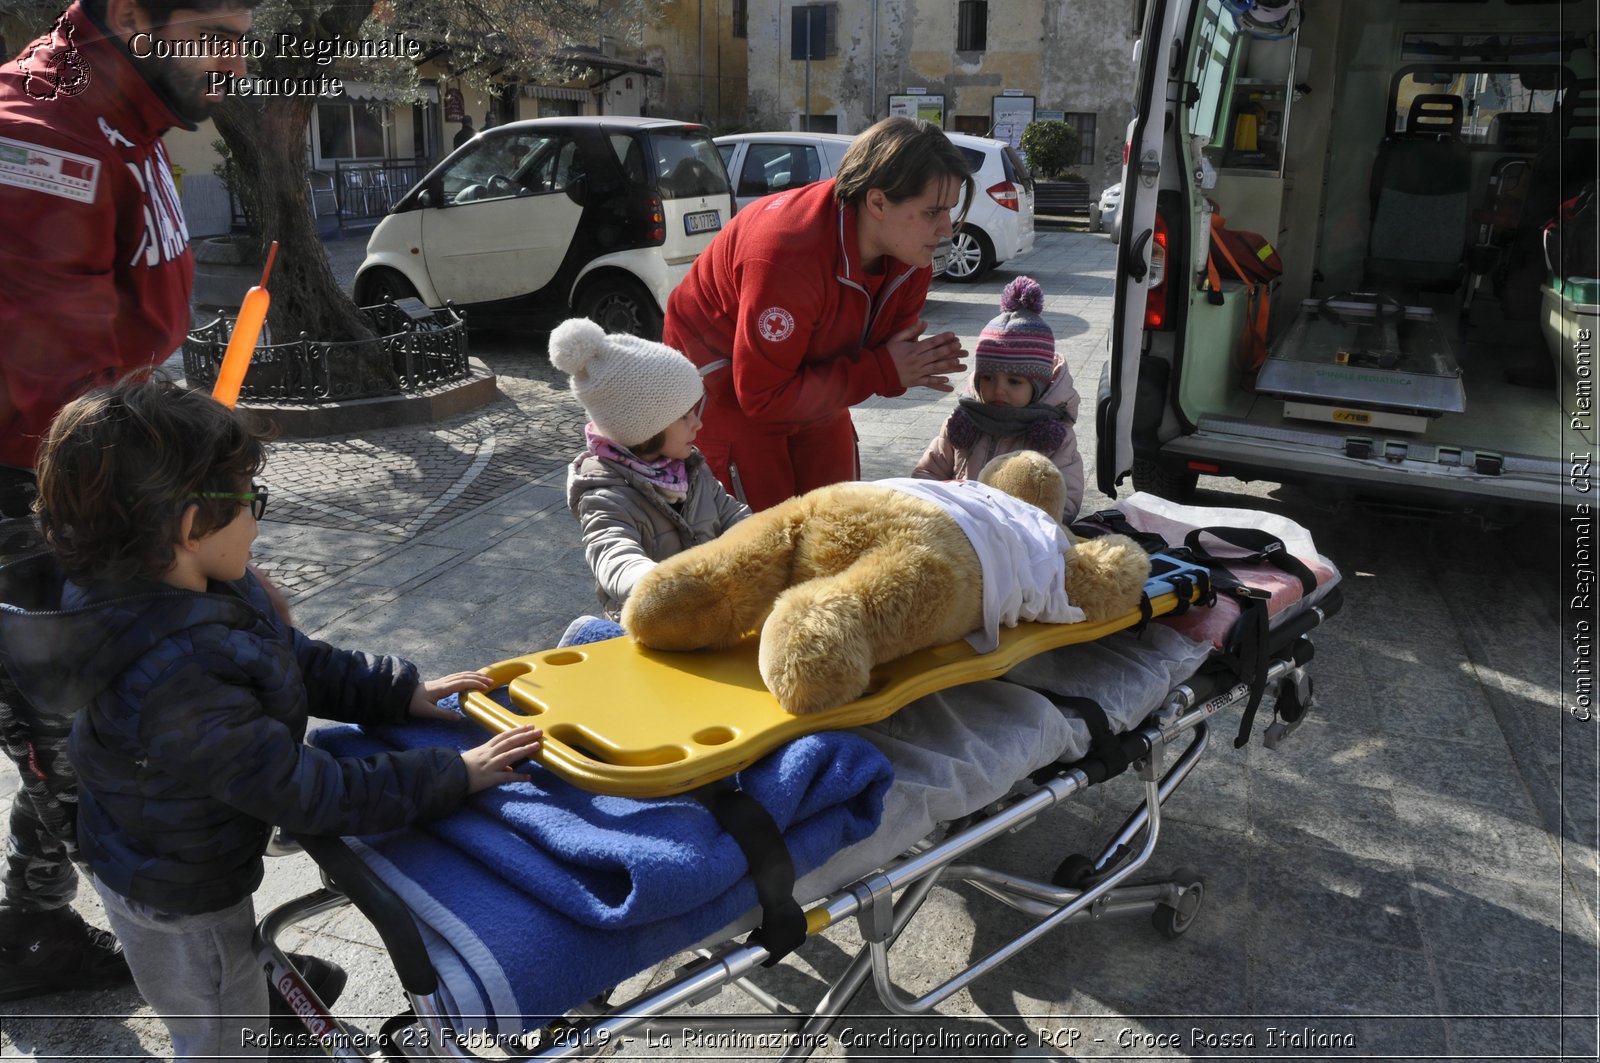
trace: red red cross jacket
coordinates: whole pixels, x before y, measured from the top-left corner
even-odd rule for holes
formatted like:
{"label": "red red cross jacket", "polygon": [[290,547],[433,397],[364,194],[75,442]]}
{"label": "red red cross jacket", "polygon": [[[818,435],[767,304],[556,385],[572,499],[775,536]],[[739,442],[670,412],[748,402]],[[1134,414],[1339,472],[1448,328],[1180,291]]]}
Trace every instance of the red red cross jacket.
{"label": "red red cross jacket", "polygon": [[[753,449],[785,449],[797,475],[791,489],[851,478],[855,469],[846,408],[874,395],[896,396],[905,392],[885,345],[890,336],[917,321],[926,300],[932,269],[911,267],[890,258],[884,275],[867,277],[859,259],[855,210],[836,203],[831,179],[759,200],[742,210],[700,257],[669,298],[663,339],[703,368],[727,359],[732,371],[715,371],[705,378],[709,400],[700,446],[725,485],[729,449],[746,453],[746,467],[754,460]],[[788,447],[784,439],[843,418],[844,447]],[[730,485],[759,509],[786,496],[784,490],[768,501],[758,484]],[[820,461],[839,468],[805,469],[800,466]]]}
{"label": "red red cross jacket", "polygon": [[164,360],[180,346],[190,321],[193,263],[187,231],[160,134],[175,126],[189,127],[135,68],[124,48],[74,2],[53,28],[0,68],[0,215],[6,234],[0,242],[0,463],[31,468],[40,436],[61,406],[86,389]]}

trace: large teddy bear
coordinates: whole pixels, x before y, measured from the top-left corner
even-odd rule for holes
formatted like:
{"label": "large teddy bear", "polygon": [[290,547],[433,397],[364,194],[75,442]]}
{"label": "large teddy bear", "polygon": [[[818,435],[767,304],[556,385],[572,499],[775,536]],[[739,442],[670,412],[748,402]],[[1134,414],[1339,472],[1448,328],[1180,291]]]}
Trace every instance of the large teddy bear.
{"label": "large teddy bear", "polygon": [[966,637],[981,653],[993,648],[1000,624],[1026,620],[1098,622],[1135,609],[1150,569],[1145,551],[1125,536],[1104,536],[1074,544],[1058,522],[1066,496],[1058,469],[1044,455],[1026,450],[997,458],[980,473],[980,483],[909,480],[841,483],[817,489],[747,518],[717,539],[664,560],[640,580],[622,611],[622,624],[634,639],[652,649],[682,651],[729,646],[760,628],[759,671],[781,706],[793,713],[825,711],[863,695],[876,664]]}

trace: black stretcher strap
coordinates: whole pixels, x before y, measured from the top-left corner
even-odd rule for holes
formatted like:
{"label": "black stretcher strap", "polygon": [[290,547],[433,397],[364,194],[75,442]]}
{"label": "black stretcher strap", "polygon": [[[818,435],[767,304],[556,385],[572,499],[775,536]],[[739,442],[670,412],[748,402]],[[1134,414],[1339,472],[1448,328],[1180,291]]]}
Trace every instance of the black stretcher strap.
{"label": "black stretcher strap", "polygon": [[1109,719],[1104,709],[1092,699],[1080,696],[1056,695],[1049,699],[1060,707],[1076,712],[1085,723],[1090,733],[1090,755],[1104,763],[1110,775],[1119,774],[1128,767],[1129,761],[1125,755],[1117,735],[1113,733]]}
{"label": "black stretcher strap", "polygon": [[[1195,528],[1185,537],[1185,545],[1193,554],[1196,559],[1206,564],[1224,566],[1240,563],[1266,562],[1295,577],[1301,583],[1303,595],[1310,596],[1317,588],[1315,576],[1307,566],[1287,550],[1281,539],[1261,529],[1228,527]],[[1234,558],[1216,558],[1200,545],[1201,537],[1207,535],[1251,552],[1249,556]]]}
{"label": "black stretcher strap", "polygon": [[[1280,538],[1262,529],[1218,526],[1191,529],[1180,547],[1169,546],[1158,534],[1140,531],[1118,510],[1106,510],[1072,522],[1071,531],[1085,539],[1113,533],[1129,536],[1151,554],[1164,553],[1210,570],[1199,582],[1200,604],[1211,606],[1220,592],[1230,595],[1240,603],[1241,613],[1226,646],[1214,658],[1214,667],[1249,685],[1249,699],[1244,710],[1235,747],[1247,744],[1266,685],[1266,679],[1274,654],[1267,607],[1270,595],[1246,585],[1227,567],[1231,564],[1268,563],[1297,579],[1307,597],[1317,590],[1316,577],[1309,567],[1290,552]],[[1206,536],[1248,551],[1246,556],[1217,558],[1201,544]],[[1178,592],[1179,604],[1174,612],[1187,611],[1192,583],[1184,576],[1166,576]],[[1134,631],[1142,631],[1151,613],[1148,596],[1141,596],[1141,620]],[[1152,575],[1162,575],[1158,558],[1152,558]],[[1084,714],[1086,722],[1093,720],[1093,713]],[[1039,691],[1059,702],[1049,691]]]}
{"label": "black stretcher strap", "polygon": [[731,835],[745,856],[762,911],[761,925],[750,935],[747,943],[760,945],[771,954],[762,966],[771,967],[803,943],[806,937],[806,923],[804,911],[794,897],[795,875],[792,858],[779,829],[767,810],[746,793],[726,780],[698,796],[724,830]]}
{"label": "black stretcher strap", "polygon": [[1134,527],[1124,514],[1112,508],[1079,519],[1071,523],[1070,530],[1081,538],[1090,539],[1109,534],[1121,534],[1133,540],[1148,553],[1169,552],[1169,546],[1161,536],[1155,533],[1142,531]]}
{"label": "black stretcher strap", "polygon": [[1177,597],[1177,604],[1173,611],[1173,615],[1183,615],[1189,610],[1194,592],[1194,581],[1185,575],[1174,575],[1167,578],[1173,586]]}
{"label": "black stretcher strap", "polygon": [[1228,646],[1220,653],[1221,663],[1249,687],[1249,697],[1241,718],[1240,728],[1234,742],[1235,749],[1248,745],[1256,714],[1265,692],[1267,672],[1272,663],[1268,645],[1269,637],[1268,597],[1265,592],[1242,588],[1235,594],[1241,606],[1241,614],[1235,625]]}
{"label": "black stretcher strap", "polygon": [[[1113,732],[1109,717],[1103,708],[1091,698],[1062,694],[1045,687],[1021,682],[1006,676],[1004,681],[1039,694],[1058,707],[1075,712],[1084,722],[1091,734],[1088,754],[1069,765],[1084,771],[1092,783],[1098,783],[1122,773],[1136,760],[1149,754],[1149,745],[1135,735],[1120,735]],[[1069,766],[1067,762],[1057,762],[1032,772],[1029,779],[1038,785],[1057,774],[1061,768]]]}
{"label": "black stretcher strap", "polygon": [[[1185,539],[1185,546],[1198,561],[1212,567],[1218,587],[1232,594],[1241,605],[1241,615],[1219,662],[1249,687],[1249,695],[1234,744],[1237,749],[1248,743],[1257,711],[1264,695],[1267,674],[1272,658],[1267,593],[1244,586],[1226,567],[1230,564],[1265,562],[1296,578],[1307,597],[1317,589],[1316,579],[1310,568],[1288,551],[1280,538],[1262,529],[1217,526],[1190,530]],[[1251,552],[1243,557],[1216,558],[1200,543],[1205,535]]]}

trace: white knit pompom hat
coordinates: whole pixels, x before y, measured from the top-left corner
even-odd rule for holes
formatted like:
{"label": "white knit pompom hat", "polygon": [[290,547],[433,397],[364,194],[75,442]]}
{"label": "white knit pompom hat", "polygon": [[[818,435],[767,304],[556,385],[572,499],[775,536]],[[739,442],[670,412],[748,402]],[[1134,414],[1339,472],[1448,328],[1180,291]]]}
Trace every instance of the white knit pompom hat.
{"label": "white knit pompom hat", "polygon": [[700,372],[684,355],[671,347],[624,333],[608,334],[589,318],[571,318],[552,331],[548,348],[553,366],[569,375],[573,392],[587,412],[595,430],[613,442],[628,448],[645,442],[688,413],[704,395]]}

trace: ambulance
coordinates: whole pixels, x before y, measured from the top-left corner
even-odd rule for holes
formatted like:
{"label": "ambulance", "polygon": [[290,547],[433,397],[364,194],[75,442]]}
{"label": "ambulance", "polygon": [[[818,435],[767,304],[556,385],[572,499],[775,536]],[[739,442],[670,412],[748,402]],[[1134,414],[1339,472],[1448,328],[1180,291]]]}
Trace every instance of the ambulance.
{"label": "ambulance", "polygon": [[1120,484],[1182,500],[1203,475],[1296,484],[1334,504],[1353,502],[1408,511],[1470,513],[1492,523],[1537,507],[1571,505],[1588,483],[1573,472],[1595,450],[1594,327],[1597,300],[1593,200],[1597,167],[1596,6],[1592,0],[1145,0],[1123,191],[1111,349],[1097,398],[1097,485],[1113,498]]}

